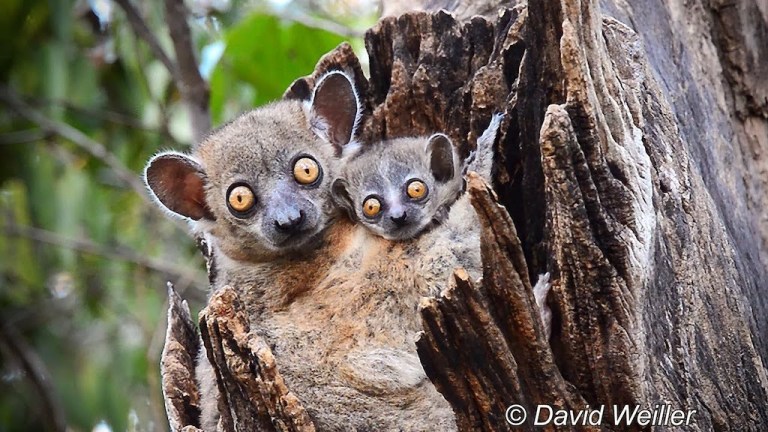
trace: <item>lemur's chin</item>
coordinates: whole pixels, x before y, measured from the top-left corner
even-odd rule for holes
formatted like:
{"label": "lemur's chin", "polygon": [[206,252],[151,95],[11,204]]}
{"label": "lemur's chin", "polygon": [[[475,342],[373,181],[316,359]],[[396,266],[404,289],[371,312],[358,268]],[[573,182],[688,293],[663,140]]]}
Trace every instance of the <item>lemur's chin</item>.
{"label": "lemur's chin", "polygon": [[422,226],[415,224],[411,225],[407,225],[390,231],[382,234],[385,239],[395,241],[401,241],[413,238],[419,235],[423,228]]}
{"label": "lemur's chin", "polygon": [[282,233],[271,237],[270,240],[274,247],[281,250],[295,250],[300,251],[300,249],[315,242],[318,236],[318,230],[315,228],[303,228],[305,229],[298,230],[288,233]]}

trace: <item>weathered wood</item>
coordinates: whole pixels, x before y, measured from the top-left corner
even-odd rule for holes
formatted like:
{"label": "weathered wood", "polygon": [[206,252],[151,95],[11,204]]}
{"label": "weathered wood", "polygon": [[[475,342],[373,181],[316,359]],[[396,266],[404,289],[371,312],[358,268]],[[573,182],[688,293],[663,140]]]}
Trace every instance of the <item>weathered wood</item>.
{"label": "weathered wood", "polygon": [[[348,44],[343,44],[321,59],[312,75],[296,80],[284,96],[290,98],[306,98],[316,79],[331,70],[340,69],[348,71],[354,76],[364,107],[363,129],[359,137],[363,144],[398,137],[430,134],[439,131],[447,134],[469,152],[466,142],[474,142],[487,126],[493,113],[503,111],[517,74],[522,48],[514,42],[504,47],[498,46],[499,40],[514,39],[520,30],[516,23],[520,8],[503,11],[496,30],[491,22],[479,17],[463,23],[457,21],[448,13],[417,13],[385,18],[366,33],[365,42],[370,55],[370,80],[363,75],[358,60]],[[506,32],[511,32],[514,36],[507,37]]]}
{"label": "weathered wood", "polygon": [[[759,277],[759,273],[742,274],[733,251],[741,246],[726,235],[726,223],[713,206],[712,200],[697,171],[691,169],[690,154],[633,31],[612,19],[601,20],[596,3],[583,4],[580,8],[564,3],[561,41],[550,48],[560,52],[565,94],[560,106],[549,105],[540,137],[547,213],[544,242],[553,265],[555,314],[561,318],[556,354],[563,375],[576,385],[590,404],[638,404],[648,407],[661,400],[676,408],[697,410],[696,423],[687,428],[706,431],[714,427],[741,430],[768,424],[766,402],[755,404],[756,399],[766,401],[768,381],[750,329],[750,318],[744,312],[743,293],[749,279]],[[730,393],[735,399],[724,401],[721,394]]]}
{"label": "weathered wood", "polygon": [[168,300],[167,325],[165,343],[161,357],[161,369],[163,395],[170,428],[172,431],[187,430],[195,430],[199,424],[200,407],[199,403],[200,397],[195,378],[195,364],[199,341],[187,302],[180,297],[169,282],[168,287]]}
{"label": "weathered wood", "polygon": [[382,17],[404,15],[406,12],[421,11],[432,11],[445,10],[449,11],[460,20],[466,20],[478,15],[492,21],[496,18],[499,10],[511,7],[520,2],[515,0],[486,0],[482,1],[470,0],[428,0],[424,1],[388,0],[382,2]]}
{"label": "weathered wood", "polygon": [[[698,0],[684,4],[667,0],[657,3],[605,1],[605,13],[631,26],[637,34],[636,51],[647,53],[649,73],[658,79],[658,92],[650,96],[670,104],[665,120],[676,129],[682,142],[673,150],[686,154],[692,177],[702,184],[716,214],[715,220],[706,220],[706,215],[693,215],[705,224],[724,228],[729,239],[726,249],[731,248],[733,259],[725,268],[734,268],[742,280],[729,286],[737,297],[744,297],[739,306],[740,312],[749,322],[756,346],[765,364],[768,354],[768,301],[768,211],[768,111],[768,10],[763,1],[747,0],[732,2]],[[659,128],[649,127],[644,130],[651,140],[659,140],[665,132]],[[619,46],[609,47],[612,57],[623,49]]]}
{"label": "weathered wood", "polygon": [[[576,385],[590,404],[639,404],[647,407],[664,400],[674,407],[698,410],[694,430],[760,428],[766,421],[766,385],[760,333],[751,333],[754,306],[761,310],[765,294],[748,304],[742,301],[764,274],[737,257],[750,251],[750,242],[734,242],[725,232],[731,224],[716,211],[709,192],[688,158],[691,145],[683,140],[661,90],[656,85],[639,41],[629,28],[613,20],[600,20],[595,3],[583,3],[579,9],[568,3],[547,5],[537,4],[528,12],[528,36],[533,38],[521,69],[515,116],[502,139],[505,149],[520,141],[521,155],[507,171],[519,173],[512,179],[497,178],[503,200],[516,216],[515,224],[524,228],[523,240],[529,265],[536,269],[546,262],[556,281],[551,298],[560,321],[553,338],[557,361],[565,377]],[[517,197],[524,197],[525,210],[516,212]],[[739,394],[734,399],[724,400],[722,394]]]}
{"label": "weathered wood", "polygon": [[[469,173],[468,189],[482,226],[482,250],[484,269],[482,283],[472,282],[464,270],[456,270],[454,282],[442,297],[423,299],[420,308],[424,323],[424,332],[416,343],[428,376],[453,407],[461,430],[503,431],[515,429],[504,420],[507,408],[514,404],[523,406],[528,413],[534,413],[539,404],[554,405],[562,409],[584,409],[586,403],[573,386],[563,379],[554,361],[534,299],[521,246],[510,217],[489,189],[475,173]],[[533,428],[533,417],[529,415],[523,425]]]}
{"label": "weathered wood", "polygon": [[288,390],[282,378],[270,349],[260,337],[250,331],[250,324],[234,289],[230,287],[224,287],[213,294],[204,310],[200,313],[200,327],[208,358],[216,374],[220,393],[219,410],[222,415],[219,425],[221,431],[254,431],[311,432],[315,430],[313,423],[295,395]]}

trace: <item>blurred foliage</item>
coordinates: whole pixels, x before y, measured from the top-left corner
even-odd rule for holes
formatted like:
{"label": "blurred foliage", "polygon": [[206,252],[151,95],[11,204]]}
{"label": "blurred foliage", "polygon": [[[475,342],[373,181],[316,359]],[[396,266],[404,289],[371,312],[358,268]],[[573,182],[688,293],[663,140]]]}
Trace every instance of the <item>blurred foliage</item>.
{"label": "blurred foliage", "polygon": [[[298,24],[283,24],[278,17],[261,14],[254,14],[231,28],[225,38],[226,47],[224,54],[211,78],[211,111],[214,122],[219,122],[236,114],[238,105],[260,105],[280,97],[292,80],[297,77],[296,72],[301,71],[305,74],[313,70],[318,58],[317,54],[329,51],[328,47],[334,47],[342,41],[339,36],[328,32],[308,28]],[[256,42],[268,40],[269,44]]]}
{"label": "blurred foliage", "polygon": [[[52,426],[33,373],[14,347],[39,360],[43,372],[51,377],[50,399],[63,411],[69,430],[167,430],[159,383],[159,358],[164,336],[166,281],[170,279],[199,310],[206,291],[204,265],[182,223],[167,219],[120,179],[109,165],[85,151],[82,145],[28,120],[9,106],[3,106],[0,117],[0,330],[0,380],[0,432],[46,430]],[[137,39],[117,5],[108,0],[3,0],[0,4],[0,91],[14,94],[48,120],[73,127],[102,145],[138,178],[148,157],[162,149],[187,150],[191,133],[184,107],[168,73],[142,40]],[[375,13],[372,1],[266,2],[188,1],[195,15],[189,19],[205,78],[210,78],[212,115],[215,125],[244,110],[279,97],[295,78],[310,73],[319,57],[347,38],[283,18],[298,13],[361,30],[372,23]],[[162,2],[133,0],[167,52],[174,53],[163,19]],[[352,45],[361,50],[362,42],[357,38]]]}

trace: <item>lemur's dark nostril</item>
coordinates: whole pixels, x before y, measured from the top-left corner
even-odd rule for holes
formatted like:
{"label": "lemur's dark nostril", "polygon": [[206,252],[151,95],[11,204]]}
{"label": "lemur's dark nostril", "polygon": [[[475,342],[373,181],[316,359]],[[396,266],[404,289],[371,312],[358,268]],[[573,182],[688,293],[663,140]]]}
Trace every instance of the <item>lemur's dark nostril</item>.
{"label": "lemur's dark nostril", "polygon": [[390,218],[396,225],[400,227],[404,225],[406,222],[407,217],[407,213],[404,211],[401,216],[397,217],[391,216]]}
{"label": "lemur's dark nostril", "polygon": [[289,216],[283,219],[275,220],[274,223],[277,230],[284,232],[289,232],[297,230],[302,224],[304,220],[305,216],[304,212],[300,211],[297,217],[292,217]]}

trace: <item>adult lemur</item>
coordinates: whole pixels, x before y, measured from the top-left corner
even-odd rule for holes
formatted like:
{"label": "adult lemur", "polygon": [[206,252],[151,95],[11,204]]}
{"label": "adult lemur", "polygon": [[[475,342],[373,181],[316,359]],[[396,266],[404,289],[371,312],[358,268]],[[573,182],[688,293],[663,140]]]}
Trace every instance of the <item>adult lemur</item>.
{"label": "adult lemur", "polygon": [[[332,72],[320,79],[309,102],[279,101],[244,114],[209,134],[192,155],[170,152],[158,154],[150,160],[145,170],[145,182],[160,205],[172,214],[189,220],[193,232],[204,235],[217,268],[213,290],[229,284],[236,288],[247,307],[252,326],[258,329],[273,312],[282,308],[326,276],[348,242],[349,223],[333,222],[338,214],[330,198],[330,185],[344,150],[355,147],[354,132],[360,120],[361,108],[352,83],[344,73]],[[218,416],[216,408],[217,388],[205,354],[201,352],[197,374],[201,389],[202,418],[201,425],[204,430],[215,430]]]}

